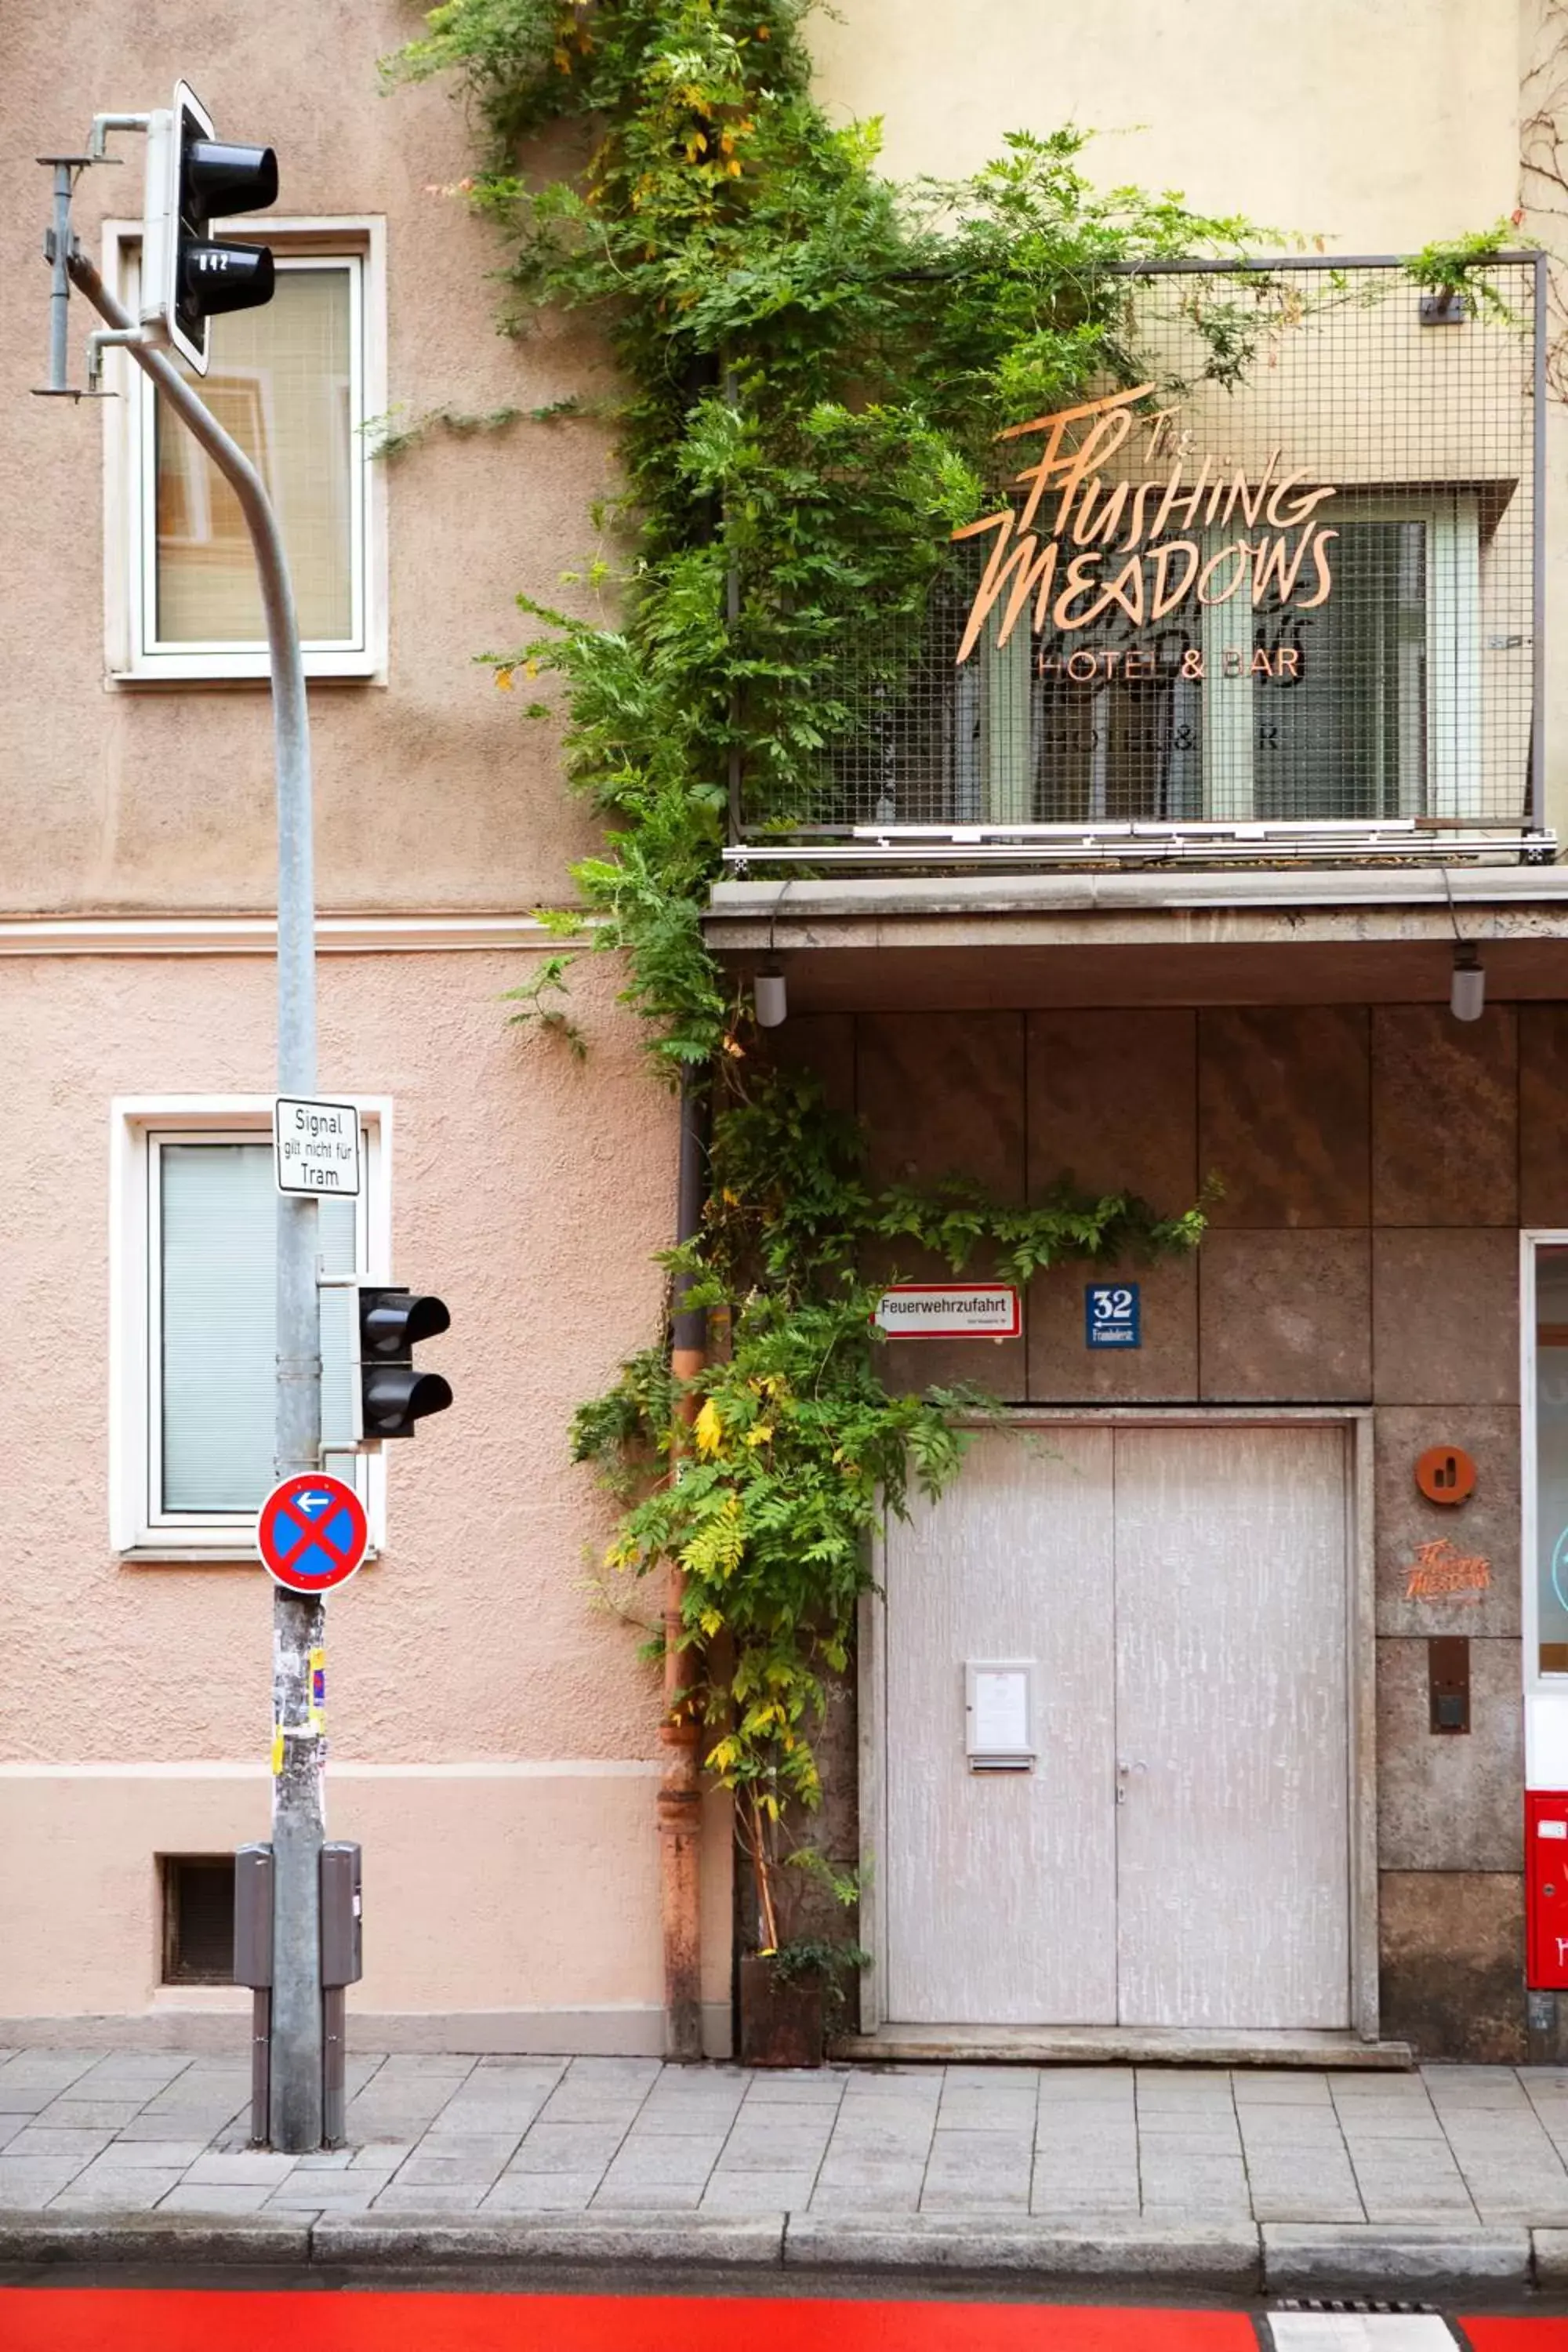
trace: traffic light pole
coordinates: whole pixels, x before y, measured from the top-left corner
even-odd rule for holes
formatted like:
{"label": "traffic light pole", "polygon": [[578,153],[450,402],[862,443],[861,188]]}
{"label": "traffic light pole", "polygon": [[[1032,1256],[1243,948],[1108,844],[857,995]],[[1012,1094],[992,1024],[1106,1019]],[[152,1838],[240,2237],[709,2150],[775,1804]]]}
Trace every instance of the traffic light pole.
{"label": "traffic light pole", "polygon": [[[72,245],[66,257],[69,277],[233,487],[249,530],[258,567],[270,658],[278,828],[278,1093],[309,1098],[317,1090],[312,802],[307,696],[290,581],[277,519],[258,472],[161,350],[136,338],[136,323],[108,291],[89,258]],[[305,2153],[321,2146],[323,2125],[320,1874],[324,1830],[324,1765],[321,1735],[311,1727],[310,1652],[324,1641],[324,1602],[277,1588],[273,1599],[273,1843],[274,1875],[269,2141],[280,2152]],[[279,1194],[278,1204],[275,1442],[277,1477],[319,1469],[321,1446],[316,1200]]]}

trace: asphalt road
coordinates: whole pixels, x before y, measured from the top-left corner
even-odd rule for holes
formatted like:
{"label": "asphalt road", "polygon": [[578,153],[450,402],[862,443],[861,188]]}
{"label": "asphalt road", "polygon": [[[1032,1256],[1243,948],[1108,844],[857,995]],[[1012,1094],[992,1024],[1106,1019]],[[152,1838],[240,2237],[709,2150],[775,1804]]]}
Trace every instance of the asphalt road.
{"label": "asphalt road", "polygon": [[690,2291],[626,2293],[624,2283],[542,2287],[505,2279],[483,2288],[412,2282],[396,2289],[346,2276],[323,2284],[320,2273],[250,2284],[227,2273],[222,2281],[52,2271],[0,2273],[0,2352],[731,2352],[760,2345],[771,2352],[1568,2352],[1568,2306],[1534,2305],[1508,2311],[1355,2313],[1252,2305],[973,2297],[952,2283],[860,2293],[840,2282],[808,2295],[759,2280],[753,2293]]}

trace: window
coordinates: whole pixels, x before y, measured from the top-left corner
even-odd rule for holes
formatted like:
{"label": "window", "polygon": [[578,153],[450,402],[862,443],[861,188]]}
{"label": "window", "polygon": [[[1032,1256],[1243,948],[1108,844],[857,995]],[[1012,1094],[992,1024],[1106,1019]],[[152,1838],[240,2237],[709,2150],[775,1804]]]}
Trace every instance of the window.
{"label": "window", "polygon": [[[115,1118],[115,1312],[110,1348],[114,1544],[122,1552],[157,1556],[249,1556],[257,1511],[273,1484],[276,1197],[267,1104],[223,1104],[201,1107],[117,1105]],[[360,1107],[365,1131],[364,1187],[357,1202],[325,1199],[318,1204],[320,1255],[328,1272],[372,1274],[384,1265],[384,1107]],[[352,1445],[351,1293],[321,1291],[322,1432],[328,1453]],[[381,1486],[370,1460],[342,1451],[335,1466],[355,1480],[377,1533]]]}
{"label": "window", "polygon": [[163,1982],[170,1984],[231,1984],[234,1979],[235,1861],[233,1855],[193,1856],[170,1854],[159,1857],[163,1896]]}
{"label": "window", "polygon": [[1527,1679],[1568,1677],[1568,1234],[1526,1243],[1524,1315],[1524,1504]]}
{"label": "window", "polygon": [[[1459,490],[1393,497],[1346,493],[1323,511],[1333,525],[1331,592],[1316,606],[1253,602],[1247,566],[1225,601],[1178,608],[1154,631],[1109,614],[1081,639],[1058,634],[1031,639],[1026,618],[1001,647],[995,642],[1000,606],[974,658],[977,681],[956,713],[956,815],[985,822],[1364,821],[1421,816],[1475,821],[1481,814],[1481,531],[1478,497]],[[1201,556],[1218,557],[1222,533],[1204,536]],[[1152,671],[1137,678],[1123,669],[1130,652]]]}
{"label": "window", "polygon": [[[278,265],[272,302],[212,320],[209,369],[198,387],[209,408],[255,463],[275,503],[288,552],[308,673],[363,677],[383,668],[384,632],[379,470],[368,457],[367,420],[384,406],[378,237],[371,227],[268,226]],[[264,678],[268,667],[262,611],[247,530],[236,494],[132,362],[120,362],[118,415],[110,421],[110,548],[121,576],[110,599],[110,668],[123,678]],[[139,256],[129,232],[113,241],[123,297],[135,307]]]}

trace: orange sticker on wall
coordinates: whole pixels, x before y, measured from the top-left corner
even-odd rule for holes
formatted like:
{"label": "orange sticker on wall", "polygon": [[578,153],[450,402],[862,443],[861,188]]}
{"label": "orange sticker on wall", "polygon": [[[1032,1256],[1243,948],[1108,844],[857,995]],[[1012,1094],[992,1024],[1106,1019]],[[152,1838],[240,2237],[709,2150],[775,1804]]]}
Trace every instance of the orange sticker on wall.
{"label": "orange sticker on wall", "polygon": [[1451,1598],[1475,1605],[1490,1587],[1490,1564],[1485,1558],[1463,1556],[1447,1538],[1433,1539],[1418,1547],[1415,1559],[1407,1570],[1405,1599]]}
{"label": "orange sticker on wall", "polygon": [[1415,1465],[1416,1485],[1428,1500],[1440,1505],[1455,1505],[1464,1502],[1475,1489],[1478,1471],[1472,1455],[1463,1448],[1440,1444],[1426,1450]]}

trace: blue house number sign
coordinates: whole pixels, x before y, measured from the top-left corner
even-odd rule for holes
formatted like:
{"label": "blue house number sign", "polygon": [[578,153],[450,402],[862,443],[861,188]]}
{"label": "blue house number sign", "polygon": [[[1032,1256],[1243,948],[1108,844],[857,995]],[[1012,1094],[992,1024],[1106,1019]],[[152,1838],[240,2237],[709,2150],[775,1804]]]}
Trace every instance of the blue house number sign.
{"label": "blue house number sign", "polygon": [[1141,1296],[1138,1283],[1113,1285],[1089,1285],[1085,1293],[1086,1344],[1090,1348],[1137,1348],[1141,1346]]}

